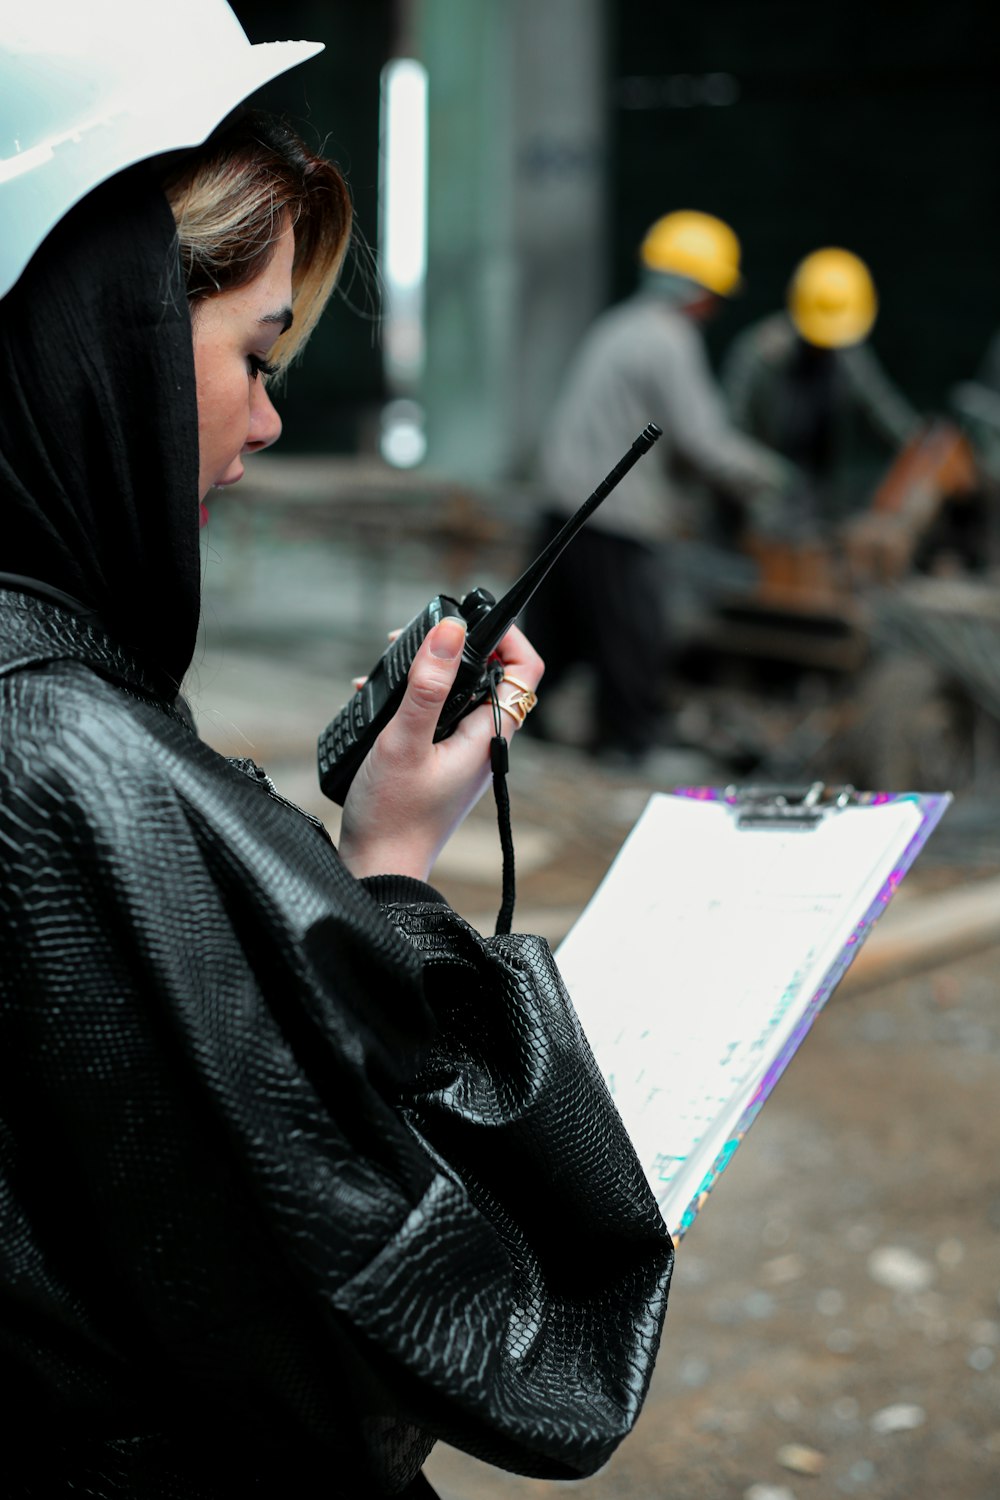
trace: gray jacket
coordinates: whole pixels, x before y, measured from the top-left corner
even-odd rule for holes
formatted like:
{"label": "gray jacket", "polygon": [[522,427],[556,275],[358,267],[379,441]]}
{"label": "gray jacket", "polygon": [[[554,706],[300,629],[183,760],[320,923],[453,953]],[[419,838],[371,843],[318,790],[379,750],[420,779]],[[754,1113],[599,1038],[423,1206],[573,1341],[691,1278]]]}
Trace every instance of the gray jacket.
{"label": "gray jacket", "polygon": [[587,525],[652,543],[679,535],[701,535],[712,489],[739,500],[773,496],[787,488],[793,470],[781,459],[736,430],[728,420],[722,396],[711,373],[701,333],[693,321],[655,293],[641,291],[601,315],[591,327],[570,366],[560,398],[543,434],[540,457],[542,477],[556,508],[569,513],[582,502],[650,420],[662,427],[663,437],[649,455],[640,460]]}

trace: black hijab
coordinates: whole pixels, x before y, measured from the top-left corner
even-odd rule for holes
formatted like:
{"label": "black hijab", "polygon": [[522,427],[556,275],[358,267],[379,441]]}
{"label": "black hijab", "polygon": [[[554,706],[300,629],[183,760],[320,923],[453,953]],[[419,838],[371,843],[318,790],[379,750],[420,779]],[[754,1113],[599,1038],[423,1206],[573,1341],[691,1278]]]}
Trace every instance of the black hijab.
{"label": "black hijab", "polygon": [[165,691],[174,695],[193,654],[200,606],[197,407],[190,318],[177,255],[173,216],[150,168],[141,166],[122,173],[87,196],[52,232],[0,305],[0,572],[30,577],[69,595],[97,614],[106,629],[160,677]]}

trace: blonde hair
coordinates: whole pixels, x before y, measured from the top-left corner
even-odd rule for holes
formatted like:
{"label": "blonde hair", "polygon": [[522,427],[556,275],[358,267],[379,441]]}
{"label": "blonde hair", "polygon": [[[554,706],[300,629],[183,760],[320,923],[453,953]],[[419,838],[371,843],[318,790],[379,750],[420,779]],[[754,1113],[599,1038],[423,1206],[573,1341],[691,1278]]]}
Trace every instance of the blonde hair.
{"label": "blonde hair", "polygon": [[281,371],[301,352],[336,284],[350,241],[352,208],[348,187],[335,164],[311,152],[288,125],[265,114],[246,111],[185,160],[163,183],[177,226],[181,264],[192,308],[211,296],[246,285],[265,269],[285,228],[290,225],[296,238],[292,275],[294,323],[275,344],[269,361]]}

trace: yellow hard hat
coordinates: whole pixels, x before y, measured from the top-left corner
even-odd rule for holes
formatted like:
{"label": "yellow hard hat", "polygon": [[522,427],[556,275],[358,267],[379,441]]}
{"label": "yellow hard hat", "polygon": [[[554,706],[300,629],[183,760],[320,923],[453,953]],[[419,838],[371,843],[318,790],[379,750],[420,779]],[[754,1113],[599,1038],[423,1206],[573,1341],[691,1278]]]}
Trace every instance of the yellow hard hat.
{"label": "yellow hard hat", "polygon": [[643,265],[652,270],[684,276],[720,296],[729,296],[740,288],[740,243],[732,229],[718,218],[698,211],[680,210],[661,217],[649,229],[640,247],[640,258]]}
{"label": "yellow hard hat", "polygon": [[797,330],[807,342],[822,348],[837,348],[859,343],[866,337],[874,323],[878,306],[874,284],[867,266],[855,254],[840,248],[824,248],[811,253],[798,265],[788,288],[788,311]]}

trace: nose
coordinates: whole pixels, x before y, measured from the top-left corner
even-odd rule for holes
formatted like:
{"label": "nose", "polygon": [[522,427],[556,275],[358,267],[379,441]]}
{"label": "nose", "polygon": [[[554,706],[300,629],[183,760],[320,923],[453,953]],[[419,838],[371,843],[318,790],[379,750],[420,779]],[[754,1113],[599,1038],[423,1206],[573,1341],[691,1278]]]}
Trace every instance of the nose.
{"label": "nose", "polygon": [[273,444],[280,436],[282,429],[282,421],[271,399],[263,379],[258,379],[251,384],[250,421],[247,438],[243,451],[249,453],[256,452]]}

